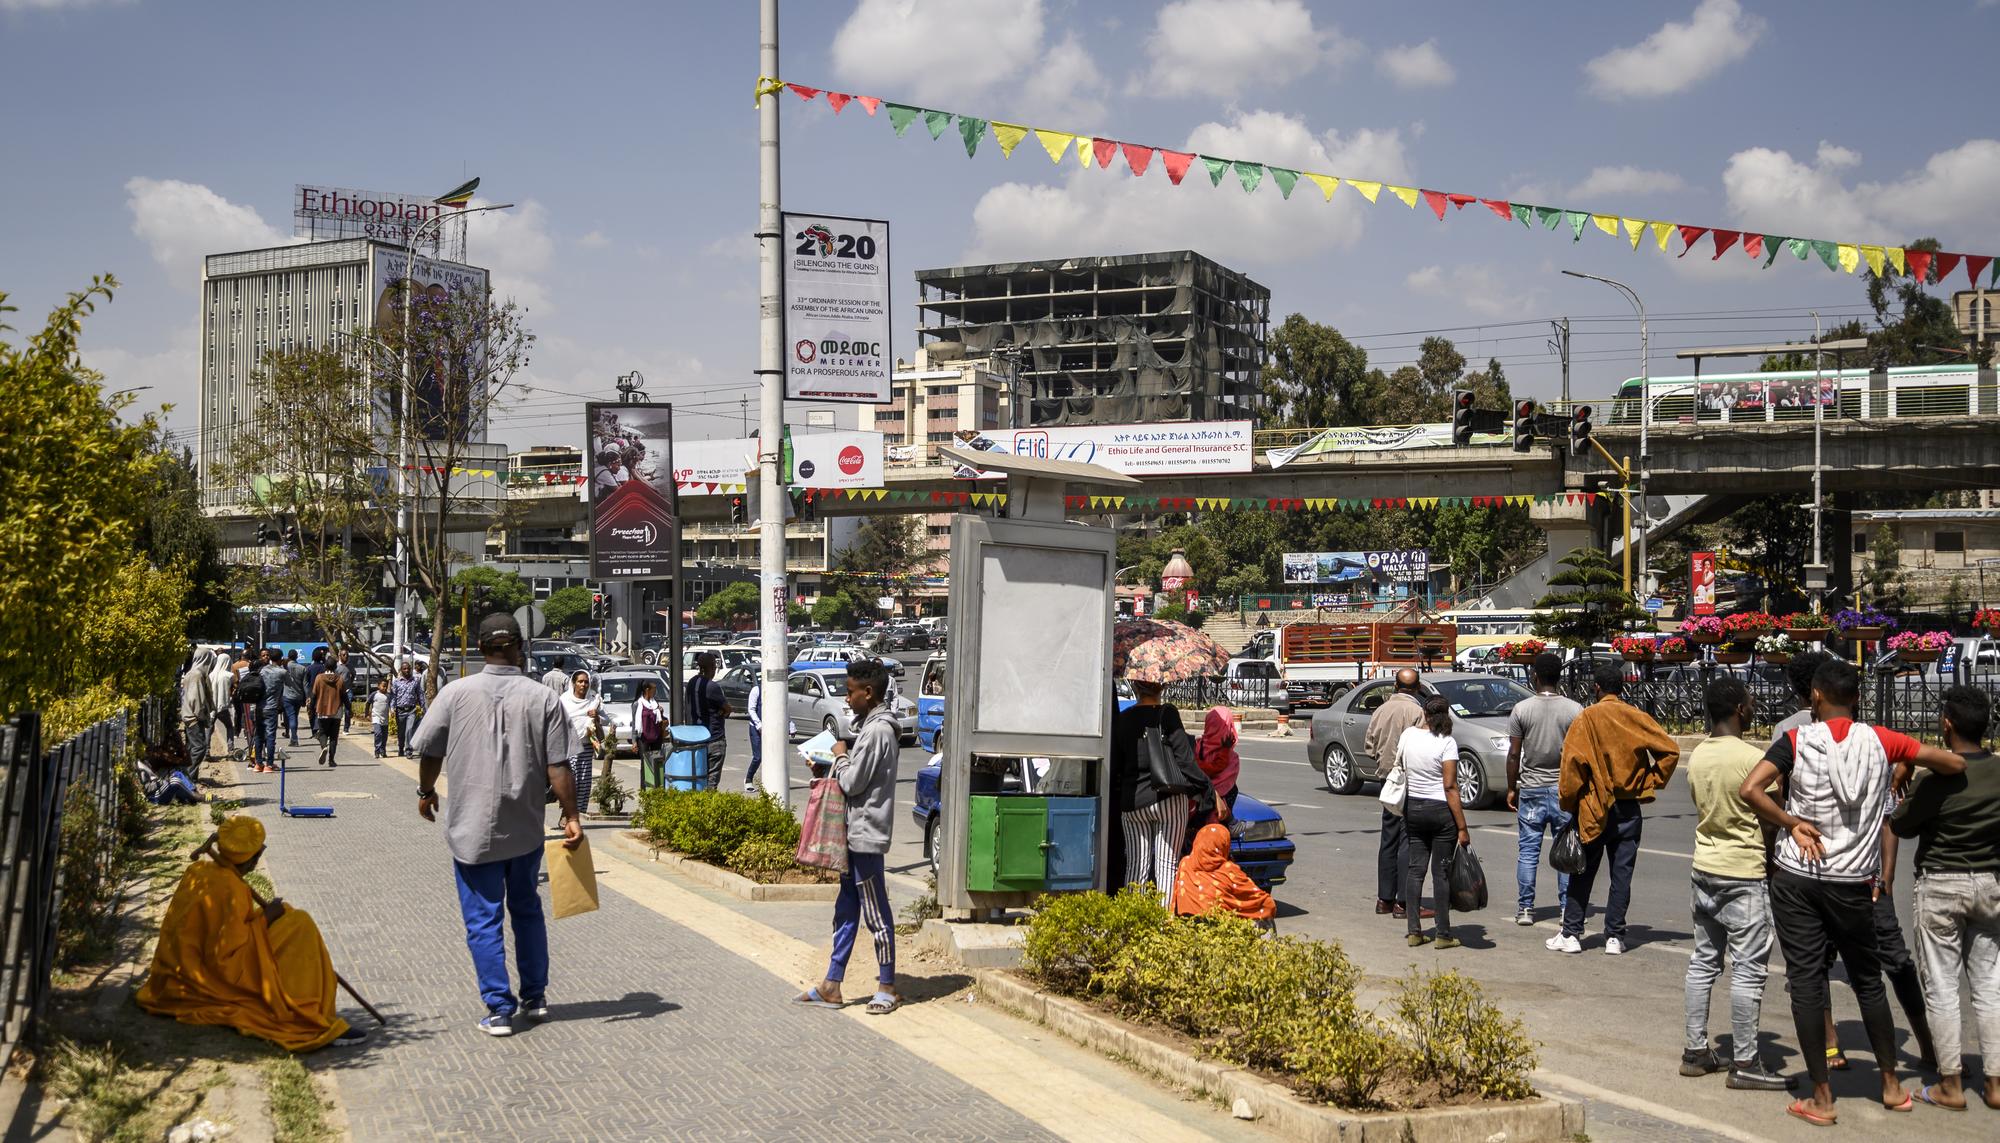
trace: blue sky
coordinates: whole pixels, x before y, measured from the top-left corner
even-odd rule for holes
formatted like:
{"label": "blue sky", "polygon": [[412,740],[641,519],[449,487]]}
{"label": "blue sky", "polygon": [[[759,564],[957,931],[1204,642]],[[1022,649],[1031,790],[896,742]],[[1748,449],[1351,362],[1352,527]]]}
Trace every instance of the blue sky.
{"label": "blue sky", "polygon": [[[691,436],[734,435],[755,355],[755,3],[290,4],[0,0],[0,278],[25,326],[96,271],[116,272],[125,287],[87,327],[88,358],[118,386],[152,384],[145,398],[183,402],[174,425],[192,427],[199,256],[288,238],[294,182],[438,194],[472,173],[519,209],[472,232],[471,252],[530,313],[541,339],[522,405],[501,426],[510,442],[568,441],[578,433],[575,400],[609,394],[614,375],[640,368],[654,397],[676,400]],[[1993,0],[1932,0],[1911,4],[1698,0],[1643,4],[1415,5],[1238,0],[1120,3],[1065,0],[790,0],[783,30],[785,79],[1004,120],[1365,178],[1654,219],[1889,244],[1933,234],[1950,250],[2000,253],[2000,155],[1989,95],[2000,8]],[[1575,392],[1595,395],[1636,370],[1636,324],[1609,289],[1559,276],[1563,267],[1623,278],[1653,312],[1655,349],[1784,339],[1862,308],[1862,282],[1786,257],[1766,272],[1735,251],[1712,263],[1705,243],[1683,260],[1587,230],[1582,240],[1501,223],[1476,204],[1444,221],[1342,188],[1329,205],[1304,182],[1289,200],[1189,179],[1052,165],[1031,137],[1006,161],[989,138],[970,161],[953,134],[943,139],[784,95],[784,190],[789,207],[891,219],[899,290],[914,270],[957,262],[1194,247],[1271,287],[1274,318],[1296,311],[1340,327],[1387,369],[1413,358],[1419,330],[1451,328],[1469,358],[1499,354],[1519,390],[1553,396],[1557,380],[1542,321],[1568,313],[1577,323]],[[898,353],[911,350],[914,286],[897,296]]]}

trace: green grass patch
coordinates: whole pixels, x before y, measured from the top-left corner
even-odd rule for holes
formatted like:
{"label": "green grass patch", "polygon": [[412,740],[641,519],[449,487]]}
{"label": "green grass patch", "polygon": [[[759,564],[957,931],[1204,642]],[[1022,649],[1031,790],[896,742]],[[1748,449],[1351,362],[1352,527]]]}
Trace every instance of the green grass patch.
{"label": "green grass patch", "polygon": [[316,1081],[295,1056],[285,1055],[271,1060],[263,1067],[276,1143],[318,1143],[331,1137],[332,1133],[326,1117],[329,1104],[322,1095]]}

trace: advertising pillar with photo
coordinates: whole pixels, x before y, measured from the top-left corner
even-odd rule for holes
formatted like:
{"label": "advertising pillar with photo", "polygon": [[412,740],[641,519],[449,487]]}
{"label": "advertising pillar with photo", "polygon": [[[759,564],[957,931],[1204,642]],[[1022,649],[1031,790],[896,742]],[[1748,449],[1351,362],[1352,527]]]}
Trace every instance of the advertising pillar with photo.
{"label": "advertising pillar with photo", "polygon": [[1690,614],[1694,616],[1711,616],[1716,614],[1716,582],[1717,562],[1715,552],[1698,551],[1691,554],[1691,583]]}
{"label": "advertising pillar with photo", "polygon": [[893,362],[891,343],[889,225],[883,221],[785,212],[783,216],[786,400],[881,404],[890,403]]}
{"label": "advertising pillar with photo", "polygon": [[645,403],[590,403],[585,405],[587,492],[590,505],[590,576],[599,580],[670,577],[677,574],[678,506],[672,450],[672,405]]}

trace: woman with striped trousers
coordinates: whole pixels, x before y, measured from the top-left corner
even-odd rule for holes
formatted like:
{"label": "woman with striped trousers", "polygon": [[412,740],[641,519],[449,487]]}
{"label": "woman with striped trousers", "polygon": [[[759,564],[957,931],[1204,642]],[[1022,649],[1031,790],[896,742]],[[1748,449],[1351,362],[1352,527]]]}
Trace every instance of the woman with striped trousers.
{"label": "woman with striped trousers", "polygon": [[1147,734],[1155,729],[1177,773],[1199,772],[1194,763],[1194,744],[1183,725],[1178,708],[1161,701],[1161,685],[1130,678],[1138,702],[1114,717],[1112,741],[1112,780],[1124,843],[1124,882],[1130,885],[1149,881],[1160,894],[1163,904],[1171,903],[1190,812],[1190,798],[1186,785],[1162,786],[1152,774]]}

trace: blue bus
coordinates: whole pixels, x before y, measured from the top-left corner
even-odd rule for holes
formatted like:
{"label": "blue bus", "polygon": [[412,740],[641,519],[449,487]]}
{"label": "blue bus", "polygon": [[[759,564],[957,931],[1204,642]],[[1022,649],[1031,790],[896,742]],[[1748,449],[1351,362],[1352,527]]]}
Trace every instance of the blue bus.
{"label": "blue bus", "polygon": [[[332,644],[308,606],[294,603],[278,603],[254,607],[240,607],[236,609],[233,632],[236,644],[246,647],[268,646],[280,655],[297,650],[300,660],[308,660],[314,649]],[[385,606],[358,610],[358,626],[378,625],[386,628],[393,623],[393,610]]]}

